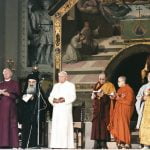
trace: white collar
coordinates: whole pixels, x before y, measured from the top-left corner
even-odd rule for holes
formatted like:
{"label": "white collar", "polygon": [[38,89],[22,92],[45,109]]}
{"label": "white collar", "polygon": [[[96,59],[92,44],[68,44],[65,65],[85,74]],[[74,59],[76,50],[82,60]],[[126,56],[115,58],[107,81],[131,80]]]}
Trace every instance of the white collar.
{"label": "white collar", "polygon": [[12,79],[5,79],[7,80],[3,80],[7,82],[11,80]]}

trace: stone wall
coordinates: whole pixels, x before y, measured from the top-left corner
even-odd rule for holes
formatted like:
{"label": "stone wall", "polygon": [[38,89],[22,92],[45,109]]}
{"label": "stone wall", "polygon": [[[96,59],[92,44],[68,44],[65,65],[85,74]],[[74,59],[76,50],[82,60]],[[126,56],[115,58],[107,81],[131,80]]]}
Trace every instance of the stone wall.
{"label": "stone wall", "polygon": [[2,78],[2,74],[1,73],[3,68],[4,62],[4,33],[5,33],[4,31],[5,27],[4,29],[5,25],[5,21],[4,23],[5,18],[4,20],[5,14],[4,15],[5,7],[4,2],[6,1],[0,1],[0,21],[1,19],[0,28],[0,81]]}

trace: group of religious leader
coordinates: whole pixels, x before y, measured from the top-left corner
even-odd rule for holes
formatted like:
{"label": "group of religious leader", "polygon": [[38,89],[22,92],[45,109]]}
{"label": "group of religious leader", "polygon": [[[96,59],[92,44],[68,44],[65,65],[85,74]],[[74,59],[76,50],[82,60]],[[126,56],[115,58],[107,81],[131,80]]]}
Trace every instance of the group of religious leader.
{"label": "group of religious leader", "polygon": [[118,148],[130,148],[131,140],[130,125],[131,117],[133,113],[135,100],[135,97],[133,89],[127,84],[126,83],[126,77],[124,76],[120,76],[118,79],[118,86],[120,87],[115,95],[116,96],[112,96],[112,99],[116,100],[116,101],[113,113],[113,117],[110,123],[109,128],[111,134],[112,134],[116,141]]}
{"label": "group of religious leader", "polygon": [[3,71],[4,81],[0,83],[0,148],[17,148],[19,147],[18,130],[17,114],[16,107],[16,100],[19,95],[20,95],[19,86],[17,82],[13,80],[12,79],[13,74],[11,70],[12,69],[6,68]]}
{"label": "group of religious leader", "polygon": [[70,148],[74,148],[73,128],[72,107],[72,103],[75,101],[76,97],[75,85],[67,80],[67,74],[65,71],[61,71],[58,75],[59,81],[60,82],[55,84],[49,97],[49,101],[53,106],[52,124],[51,137],[51,143],[50,147],[53,148],[65,148],[63,149]]}
{"label": "group of religious leader", "polygon": [[95,84],[92,95],[91,100],[92,98],[93,108],[93,113],[92,126],[91,139],[94,140],[95,140],[94,147],[96,149],[103,148],[107,148],[107,146],[106,142],[109,140],[110,136],[109,132],[107,128],[107,127],[109,124],[111,117],[110,119],[110,114],[112,111],[114,106],[113,105],[113,100],[112,102],[109,95],[115,92],[115,88],[113,84],[107,81],[106,76],[107,75],[103,72],[102,71],[99,75],[99,81]]}

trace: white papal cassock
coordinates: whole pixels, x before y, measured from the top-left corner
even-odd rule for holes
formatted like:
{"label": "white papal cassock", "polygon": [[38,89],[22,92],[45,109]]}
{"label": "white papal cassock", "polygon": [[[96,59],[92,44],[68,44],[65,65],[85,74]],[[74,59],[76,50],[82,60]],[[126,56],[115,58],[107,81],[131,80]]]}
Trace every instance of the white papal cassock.
{"label": "white papal cassock", "polygon": [[[74,148],[73,128],[72,107],[72,102],[74,102],[76,98],[76,96],[75,85],[72,83],[68,81],[63,82],[65,83],[59,83],[55,84],[49,97],[49,101],[53,106],[52,126],[51,135],[51,142],[50,147],[53,148]],[[53,99],[55,98],[57,99],[61,97],[62,97],[66,100],[65,101],[64,103],[53,103]]]}

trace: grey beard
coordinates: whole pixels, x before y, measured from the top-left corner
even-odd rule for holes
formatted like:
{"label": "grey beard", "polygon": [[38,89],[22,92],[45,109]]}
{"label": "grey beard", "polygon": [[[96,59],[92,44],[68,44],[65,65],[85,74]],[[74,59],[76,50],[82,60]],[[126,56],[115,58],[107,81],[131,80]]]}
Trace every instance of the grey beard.
{"label": "grey beard", "polygon": [[26,94],[35,94],[36,92],[36,87],[35,86],[31,87],[32,86],[28,87],[26,92],[28,93]]}

